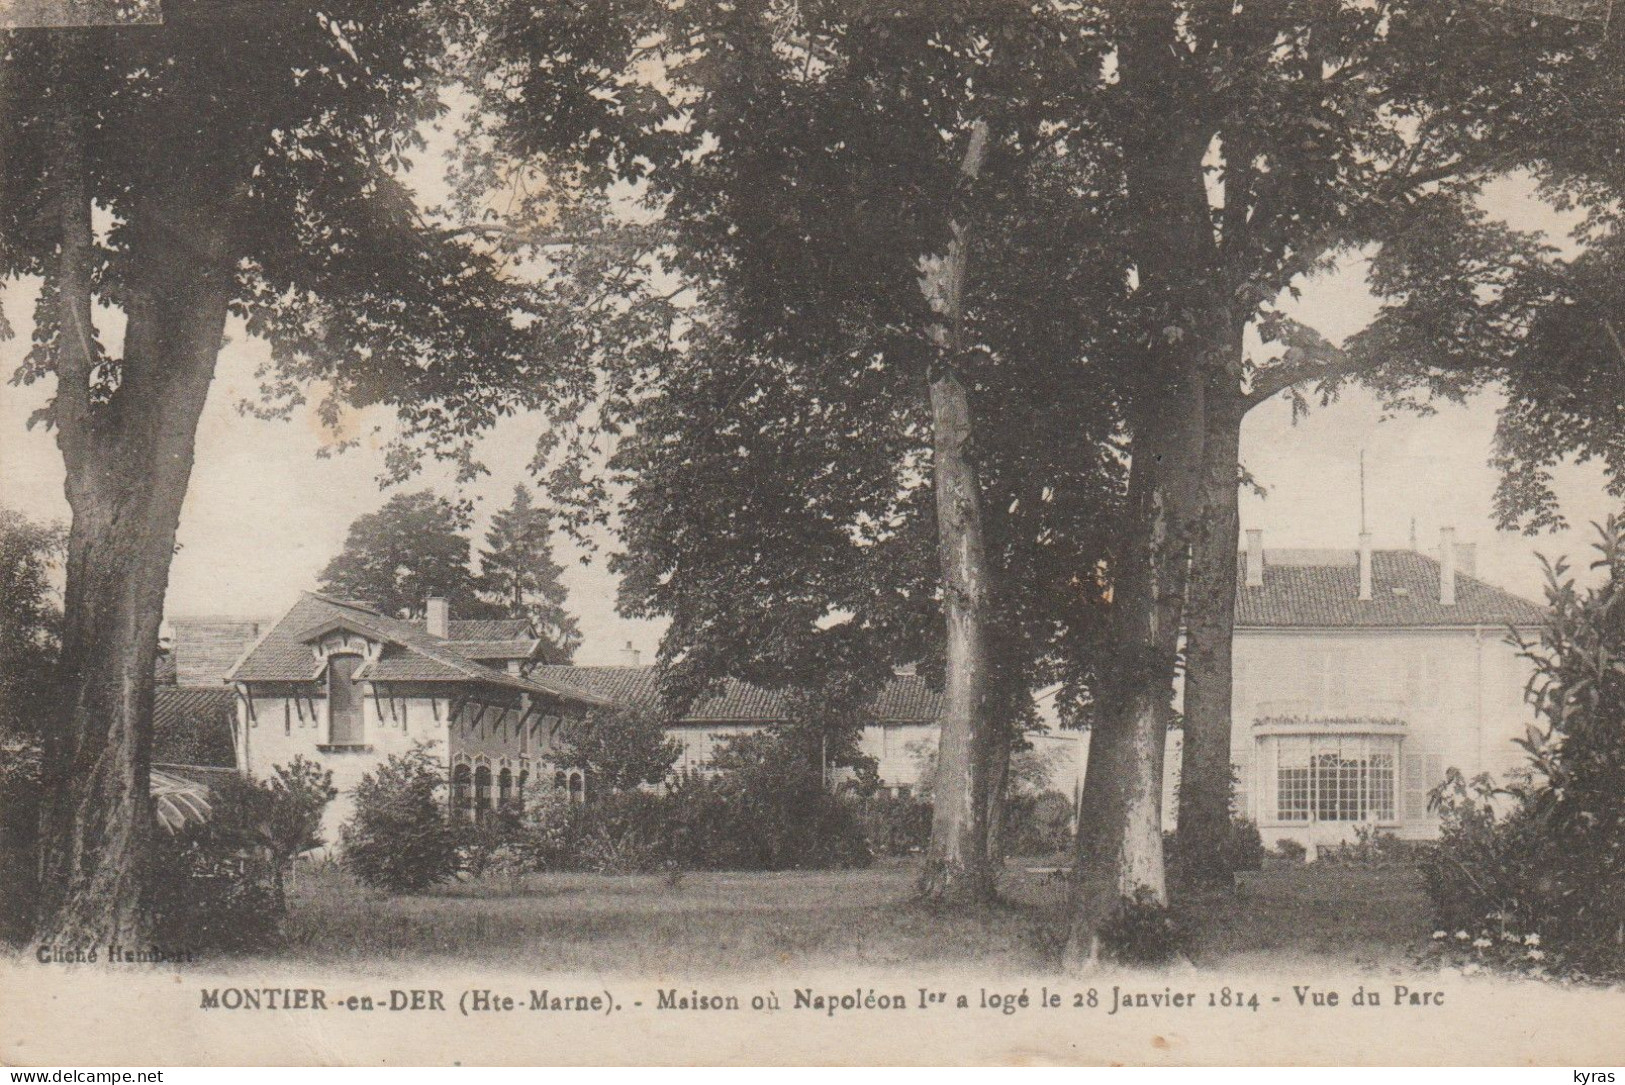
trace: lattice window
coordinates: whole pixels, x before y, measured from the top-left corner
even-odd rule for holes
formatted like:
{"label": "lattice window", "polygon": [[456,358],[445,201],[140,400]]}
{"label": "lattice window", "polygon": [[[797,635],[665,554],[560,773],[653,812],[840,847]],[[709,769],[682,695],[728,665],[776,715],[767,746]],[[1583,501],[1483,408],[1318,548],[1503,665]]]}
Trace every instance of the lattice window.
{"label": "lattice window", "polygon": [[1326,735],[1292,736],[1273,738],[1276,749],[1276,820],[1282,822],[1390,822],[1395,820],[1396,766],[1396,738]]}

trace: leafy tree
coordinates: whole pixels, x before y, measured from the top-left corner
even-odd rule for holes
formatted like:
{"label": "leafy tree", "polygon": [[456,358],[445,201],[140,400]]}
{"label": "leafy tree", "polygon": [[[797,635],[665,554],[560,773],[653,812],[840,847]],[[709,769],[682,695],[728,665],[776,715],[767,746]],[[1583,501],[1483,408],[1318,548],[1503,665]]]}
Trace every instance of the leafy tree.
{"label": "leafy tree", "polygon": [[279,902],[285,898],[284,874],[299,855],[323,846],[326,842],[321,833],[323,817],[328,805],[337,794],[330,771],[297,754],[291,763],[275,766],[273,778],[257,783],[263,797],[264,810],[260,838],[269,855],[274,873],[276,895]]}
{"label": "leafy tree", "polygon": [[[1507,348],[1506,328],[1478,311],[1475,294],[1496,266],[1538,259],[1538,246],[1472,215],[1468,194],[1517,155],[1516,132],[1493,124],[1499,106],[1541,91],[1543,74],[1568,62],[1569,30],[1469,4],[1290,3],[1237,8],[1194,0],[1133,11],[1103,10],[1093,24],[1115,53],[1115,71],[1092,87],[1090,135],[1114,149],[1123,243],[1134,272],[1133,287],[1120,309],[1132,363],[1118,370],[1130,464],[1128,507],[1111,561],[1112,605],[1080,824],[1078,884],[1068,959],[1082,962],[1099,952],[1099,925],[1126,899],[1166,900],[1160,825],[1162,758],[1180,629],[1190,629],[1181,833],[1219,841],[1228,830],[1229,630],[1234,601],[1239,426],[1253,402],[1309,382],[1331,391],[1354,359],[1368,377],[1395,356],[1334,350],[1281,311],[1301,277],[1322,270],[1354,246],[1379,245],[1390,269],[1412,264],[1404,243],[1465,274],[1409,279],[1392,297],[1438,317],[1472,317],[1446,345],[1398,362],[1412,373],[1437,364],[1445,375],[1423,382],[1430,391],[1460,392],[1482,377],[1467,361]],[[1249,330],[1287,348],[1273,363],[1249,359],[1244,346]]]}
{"label": "leafy tree", "polygon": [[1625,785],[1625,675],[1619,663],[1625,632],[1618,615],[1625,584],[1625,522],[1613,516],[1599,528],[1593,570],[1603,571],[1602,583],[1588,590],[1579,589],[1565,561],[1546,566],[1548,615],[1537,637],[1519,646],[1535,669],[1528,696],[1543,722],[1517,741],[1527,756],[1526,770],[1499,786],[1485,776],[1469,782],[1456,773],[1432,796],[1444,821],[1439,851],[1425,866],[1438,920],[1499,941],[1511,935],[1521,965],[1529,965],[1526,946],[1541,945],[1535,961],[1545,957],[1600,977],[1625,974]]}
{"label": "leafy tree", "polygon": [[685,784],[702,794],[708,790],[720,800],[728,825],[717,844],[728,856],[727,866],[742,869],[772,870],[868,866],[873,859],[854,803],[841,799],[824,785],[820,735],[801,726],[737,735],[724,742],[712,757],[712,778]]}
{"label": "leafy tree", "polygon": [[[229,316],[273,345],[266,389],[286,407],[316,378],[331,391],[320,411],[332,423],[345,403],[397,405],[408,437],[420,434],[435,452],[466,456],[467,434],[550,384],[548,359],[524,320],[530,301],[468,233],[446,228],[422,210],[403,178],[423,124],[440,114],[449,38],[468,29],[440,5],[356,0],[254,4],[251,18],[230,0],[175,0],[165,4],[163,26],[6,33],[0,41],[0,71],[8,117],[0,142],[0,275],[43,278],[23,381],[55,377],[55,395],[42,420],[56,429],[71,508],[58,709],[47,730],[40,937],[44,941],[142,943],[147,925],[145,847],[153,826],[147,798],[152,669],[176,530],[193,462],[195,433]],[[592,158],[609,105],[573,96],[580,43],[558,43],[557,64],[532,82],[560,90],[553,123],[532,130],[533,147]],[[122,353],[111,352],[98,328],[97,306],[123,311]],[[619,35],[619,28],[587,26],[580,35]],[[403,470],[412,459],[402,447],[391,462]]]}
{"label": "leafy tree", "polygon": [[469,514],[467,508],[426,490],[393,495],[379,511],[358,517],[350,526],[343,551],[332,559],[320,575],[321,590],[339,597],[361,601],[393,616],[421,616],[429,596],[446,597],[455,616],[474,618],[508,613],[479,598],[479,580],[470,568]]}
{"label": "leafy tree", "polygon": [[61,624],[59,597],[52,583],[52,570],[61,560],[65,534],[59,526],[38,524],[17,511],[0,505],[0,794],[4,794],[0,819],[0,938],[18,942],[27,937],[37,896],[39,816],[41,804],[41,722],[49,718],[54,708],[53,681]]}
{"label": "leafy tree", "polygon": [[583,770],[590,792],[623,791],[667,781],[682,750],[680,743],[668,737],[657,715],[632,708],[609,712],[590,712],[583,716],[569,718],[562,727],[549,758],[560,768]]}
{"label": "leafy tree", "polygon": [[549,643],[552,662],[567,663],[582,640],[577,620],[565,609],[567,591],[560,578],[563,570],[551,556],[551,514],[534,505],[529,486],[516,485],[512,504],[494,515],[480,558],[480,587],[489,604],[502,607],[510,617],[526,616],[537,634]]}
{"label": "leafy tree", "polygon": [[343,863],[363,884],[391,892],[418,892],[453,877],[460,867],[460,829],[447,817],[444,766],[421,742],[405,754],[396,754],[362,777],[355,790],[355,815],[342,829]]}
{"label": "leafy tree", "polygon": [[[1001,431],[977,421],[993,364],[1062,367],[1076,352],[1049,355],[1009,313],[1024,312],[1014,289],[989,288],[982,278],[995,266],[1008,277],[1021,261],[998,250],[1010,231],[1000,202],[1022,199],[1022,181],[1063,144],[1044,129],[1052,102],[1068,95],[1093,48],[1042,11],[984,21],[977,5],[949,5],[931,13],[801,8],[789,13],[655,2],[615,13],[668,51],[660,86],[641,78],[635,61],[610,74],[613,94],[631,102],[672,101],[644,113],[665,143],[648,145],[650,189],[666,213],[654,260],[680,279],[695,301],[677,313],[654,304],[620,356],[603,425],[621,444],[612,467],[629,486],[622,605],[629,613],[672,616],[661,654],[674,698],[691,698],[725,673],[777,687],[815,688],[818,673],[850,672],[849,705],[861,704],[896,661],[939,658],[948,696],[937,832],[922,887],[936,898],[984,898],[993,890],[986,838],[1006,744],[992,722],[1028,679],[1026,650],[1005,660],[993,629],[1004,537],[992,535],[987,511],[1017,504],[987,497],[987,475]],[[483,85],[521,87],[488,100],[499,145],[523,153],[527,130],[546,114],[522,90],[529,59],[507,46],[554,16],[550,9],[519,0],[494,4],[492,45],[476,66]],[[1064,228],[1023,236],[1027,261],[1039,245],[1069,290],[1112,282],[1087,269],[1111,262],[1112,245],[1064,246]],[[1012,458],[1007,478],[1032,496],[1018,521],[1034,540],[1052,523],[1046,509],[1078,509],[1072,477],[1021,478]],[[1077,376],[1056,383],[1084,413],[1110,418],[1110,397]],[[1042,432],[1096,435],[1105,427],[1071,416]],[[1048,592],[1076,618],[1088,592]],[[1097,491],[1104,456],[1088,454],[1091,499]],[[996,325],[1006,337],[996,355],[983,337]],[[1011,394],[1010,418],[1039,412]],[[1065,344],[1073,322],[1044,323]],[[1076,164],[1051,195],[1080,182]],[[666,123],[680,103],[684,126]]]}
{"label": "leafy tree", "polygon": [[60,564],[66,534],[60,526],[35,523],[18,511],[0,505],[0,735],[8,740],[39,735],[40,722],[50,716],[53,702],[51,686],[61,627],[60,597],[52,581],[53,568]]}

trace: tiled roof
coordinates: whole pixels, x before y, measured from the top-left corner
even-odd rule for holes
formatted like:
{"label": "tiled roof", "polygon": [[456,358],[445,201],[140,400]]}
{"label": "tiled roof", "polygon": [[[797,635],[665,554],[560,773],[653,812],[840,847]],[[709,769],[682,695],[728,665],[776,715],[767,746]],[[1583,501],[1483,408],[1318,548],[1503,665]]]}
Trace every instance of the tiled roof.
{"label": "tiled roof", "polygon": [[1236,612],[1237,627],[1362,628],[1406,628],[1528,625],[1540,623],[1544,612],[1539,606],[1467,574],[1456,572],[1456,604],[1446,606],[1439,601],[1440,565],[1433,558],[1405,549],[1372,552],[1373,599],[1360,601],[1358,559],[1355,550],[1335,555],[1322,564],[1270,561],[1275,552],[1266,550],[1262,587],[1247,587],[1244,554],[1241,563]]}
{"label": "tiled roof", "polygon": [[235,692],[227,686],[191,687],[170,685],[156,687],[154,703],[154,741],[152,755],[153,761],[199,765],[230,765],[234,763],[234,749],[231,736],[235,712]]}
{"label": "tiled roof", "polygon": [[[448,625],[449,640],[460,641],[531,639],[530,623],[526,618],[515,619],[449,620]],[[421,629],[426,628],[426,620],[422,618],[409,619],[409,623]]]}
{"label": "tiled roof", "polygon": [[467,658],[477,660],[525,660],[536,658],[543,642],[535,638],[503,638],[499,639],[453,639],[446,642],[447,646]]}
{"label": "tiled roof", "polygon": [[[532,675],[551,681],[568,682],[625,705],[648,709],[659,708],[660,696],[657,667],[649,666],[591,666],[549,665],[533,669]],[[693,723],[772,722],[788,718],[790,698],[786,692],[768,690],[734,679],[726,679],[719,691],[699,699],[680,721]],[[933,723],[941,716],[942,694],[929,688],[922,677],[910,675],[894,677],[878,696],[870,714],[879,721]]]}
{"label": "tiled roof", "polygon": [[179,684],[199,686],[219,683],[269,624],[260,620],[229,617],[176,617],[169,622],[172,639],[171,653],[176,667],[176,680]]}
{"label": "tiled roof", "polygon": [[320,667],[306,639],[312,631],[337,622],[386,645],[378,660],[356,672],[362,680],[476,682],[596,704],[600,699],[572,684],[516,676],[484,665],[457,652],[452,642],[432,636],[418,623],[390,618],[358,604],[346,602],[307,592],[247,655],[229,677],[230,681],[308,681],[320,674]]}

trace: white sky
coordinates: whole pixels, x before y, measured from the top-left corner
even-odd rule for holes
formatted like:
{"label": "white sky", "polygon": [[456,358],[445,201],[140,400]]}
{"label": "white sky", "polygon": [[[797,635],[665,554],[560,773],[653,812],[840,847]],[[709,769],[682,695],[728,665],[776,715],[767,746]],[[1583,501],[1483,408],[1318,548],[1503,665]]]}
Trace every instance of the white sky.
{"label": "white sky", "polygon": [[[1269,493],[1264,500],[1248,493],[1242,503],[1243,528],[1263,528],[1266,547],[1354,547],[1359,522],[1358,455],[1366,449],[1368,520],[1378,548],[1407,546],[1413,517],[1422,550],[1435,547],[1441,526],[1455,526],[1459,541],[1479,544],[1479,575],[1528,597],[1541,599],[1535,553],[1584,555],[1591,520],[1602,520],[1613,507],[1596,468],[1567,468],[1558,475],[1563,510],[1578,530],[1536,539],[1496,532],[1489,516],[1496,475],[1488,465],[1497,402],[1487,395],[1463,407],[1443,405],[1434,417],[1385,420],[1371,398],[1357,391],[1294,425],[1284,400],[1264,405],[1249,416],[1243,435],[1243,462]],[[263,421],[237,413],[236,403],[255,392],[254,369],[268,352],[233,320],[200,428],[196,467],[182,517],[168,600],[169,615],[230,614],[271,618],[286,609],[341,547],[350,521],[386,500],[376,487],[383,456],[374,444],[321,459],[322,429],[307,409],[288,421]],[[51,433],[24,428],[28,416],[50,398],[48,383],[25,388],[0,383],[0,501],[41,518],[67,518],[62,465]],[[560,539],[570,609],[579,616],[585,640],[576,658],[582,664],[620,662],[628,640],[651,660],[662,625],[621,619],[614,612],[615,582],[598,559],[588,566]],[[542,422],[534,416],[503,421],[486,439],[481,453],[492,474],[462,492],[476,503],[476,539],[524,476]],[[1309,283],[1296,316],[1336,342],[1362,327],[1376,309],[1356,268]],[[0,345],[0,373],[9,376],[29,347],[34,282],[0,285],[0,300],[19,335]],[[1557,222],[1521,185],[1507,183],[1492,190],[1492,203],[1516,225],[1525,228]],[[453,493],[449,471],[433,467],[408,486]],[[387,414],[370,418],[387,426]]]}

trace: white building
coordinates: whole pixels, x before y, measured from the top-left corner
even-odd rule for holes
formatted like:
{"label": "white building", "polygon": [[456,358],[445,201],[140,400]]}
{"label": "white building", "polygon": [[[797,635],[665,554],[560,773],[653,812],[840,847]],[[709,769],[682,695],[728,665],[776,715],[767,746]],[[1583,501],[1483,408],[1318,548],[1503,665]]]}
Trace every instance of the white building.
{"label": "white building", "polygon": [[[1530,634],[1543,618],[1539,607],[1476,578],[1472,551],[1445,535],[1437,558],[1410,550],[1291,550],[1264,550],[1260,532],[1251,531],[1241,556],[1235,633],[1232,750],[1240,811],[1258,824],[1267,844],[1291,838],[1310,848],[1352,838],[1360,825],[1414,839],[1437,834],[1426,796],[1450,768],[1500,776],[1521,761],[1514,742],[1534,719],[1522,693],[1531,669],[1506,638],[1511,628]],[[249,649],[227,676],[240,697],[234,740],[238,768],[260,777],[299,754],[332,768],[341,798],[329,809],[330,841],[351,810],[348,793],[382,758],[427,740],[451,767],[452,803],[471,815],[542,785],[583,798],[592,781],[556,772],[545,758],[564,717],[601,706],[659,707],[658,675],[654,667],[545,665],[541,645],[523,622],[453,622],[442,601],[432,601],[426,623],[391,619],[359,605],[308,593]],[[861,750],[876,760],[883,784],[899,794],[918,789],[936,742],[942,696],[911,672],[892,678],[867,712]],[[719,744],[732,736],[789,720],[790,696],[730,679],[668,728],[683,747],[676,770],[705,772]],[[1076,794],[1085,774],[1088,734],[1054,729],[1033,739],[1051,769],[1051,787]],[[1172,827],[1178,781],[1179,733],[1169,733],[1164,821]]]}
{"label": "white building", "polygon": [[1362,823],[1409,839],[1436,836],[1439,824],[1427,808],[1427,795],[1453,766],[1470,777],[1484,771],[1498,777],[1522,762],[1514,742],[1535,719],[1523,696],[1532,669],[1507,638],[1513,629],[1528,637],[1542,621],[1542,608],[1475,577],[1473,547],[1457,545],[1447,529],[1436,557],[1409,550],[1372,550],[1367,535],[1358,550],[1264,550],[1261,531],[1250,531],[1241,561],[1235,629],[1232,750],[1240,809],[1257,822],[1267,844],[1289,837],[1311,847],[1348,839]]}

